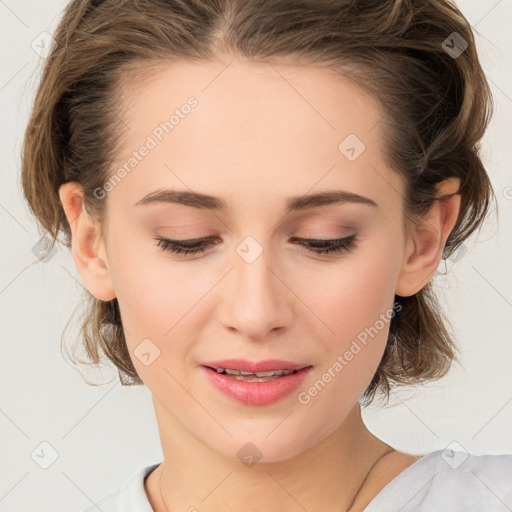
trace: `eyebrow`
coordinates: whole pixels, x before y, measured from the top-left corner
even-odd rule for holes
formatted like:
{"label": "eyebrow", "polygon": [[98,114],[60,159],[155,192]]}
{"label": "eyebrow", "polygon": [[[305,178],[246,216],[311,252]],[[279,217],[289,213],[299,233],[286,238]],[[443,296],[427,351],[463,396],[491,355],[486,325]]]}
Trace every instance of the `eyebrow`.
{"label": "eyebrow", "polygon": [[[134,205],[137,206],[143,206],[160,203],[170,203],[179,204],[196,208],[218,211],[228,211],[228,204],[223,200],[213,196],[187,191],[179,191],[167,189],[161,189],[150,193],[145,196]],[[286,203],[286,212],[300,211],[330,205],[348,203],[358,203],[378,207],[377,203],[368,198],[348,191],[338,190],[333,190],[312,194],[289,198]]]}

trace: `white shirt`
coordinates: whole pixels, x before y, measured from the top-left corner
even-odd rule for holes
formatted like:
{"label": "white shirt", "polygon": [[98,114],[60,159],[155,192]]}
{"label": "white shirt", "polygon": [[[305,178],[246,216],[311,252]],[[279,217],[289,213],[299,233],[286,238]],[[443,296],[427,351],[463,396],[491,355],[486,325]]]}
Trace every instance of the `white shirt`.
{"label": "white shirt", "polygon": [[[472,455],[465,452],[446,449],[435,451],[423,456],[386,485],[364,510],[364,512],[512,512],[512,454],[500,455]],[[91,505],[81,512],[95,512],[99,509],[103,512],[154,512],[145,492],[144,485],[145,478],[160,464],[158,463],[137,470],[118,490],[112,492],[95,505]]]}

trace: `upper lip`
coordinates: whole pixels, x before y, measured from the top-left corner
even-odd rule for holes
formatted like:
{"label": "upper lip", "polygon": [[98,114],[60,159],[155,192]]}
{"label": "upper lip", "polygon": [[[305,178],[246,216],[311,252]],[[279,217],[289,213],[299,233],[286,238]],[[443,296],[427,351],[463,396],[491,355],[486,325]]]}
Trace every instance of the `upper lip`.
{"label": "upper lip", "polygon": [[241,359],[229,359],[225,360],[210,361],[203,363],[202,366],[206,366],[214,369],[221,368],[227,369],[240,370],[255,373],[276,370],[299,370],[303,368],[311,366],[312,365],[306,364],[274,359],[270,360],[252,361]]}

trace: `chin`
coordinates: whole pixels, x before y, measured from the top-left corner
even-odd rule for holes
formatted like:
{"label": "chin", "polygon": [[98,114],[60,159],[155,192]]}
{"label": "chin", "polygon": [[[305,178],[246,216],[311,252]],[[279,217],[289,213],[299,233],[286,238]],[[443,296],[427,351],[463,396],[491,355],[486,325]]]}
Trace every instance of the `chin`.
{"label": "chin", "polygon": [[275,432],[269,435],[271,429],[264,432],[259,431],[252,434],[250,430],[246,430],[244,435],[231,439],[227,442],[221,443],[221,442],[210,445],[211,449],[228,459],[241,462],[248,467],[252,467],[256,464],[267,463],[277,463],[287,461],[299,455],[307,449],[313,444],[310,439],[304,439],[304,437],[291,438],[288,436],[279,435]]}

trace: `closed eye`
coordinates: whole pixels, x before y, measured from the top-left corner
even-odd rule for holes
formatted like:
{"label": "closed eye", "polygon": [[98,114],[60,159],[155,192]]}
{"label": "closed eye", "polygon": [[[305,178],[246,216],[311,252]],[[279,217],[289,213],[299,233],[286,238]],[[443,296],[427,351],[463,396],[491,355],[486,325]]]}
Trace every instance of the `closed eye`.
{"label": "closed eye", "polygon": [[[328,254],[338,254],[352,250],[355,246],[356,234],[345,237],[336,239],[308,239],[292,238],[292,243],[300,245],[306,252],[323,255]],[[198,239],[184,240],[173,240],[157,236],[154,239],[158,247],[164,251],[186,256],[194,254],[203,253],[212,245],[219,243],[219,241],[213,241],[213,237],[206,237]]]}

